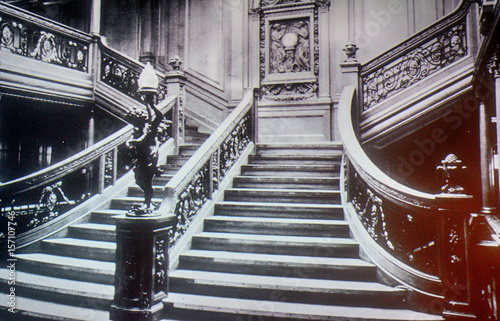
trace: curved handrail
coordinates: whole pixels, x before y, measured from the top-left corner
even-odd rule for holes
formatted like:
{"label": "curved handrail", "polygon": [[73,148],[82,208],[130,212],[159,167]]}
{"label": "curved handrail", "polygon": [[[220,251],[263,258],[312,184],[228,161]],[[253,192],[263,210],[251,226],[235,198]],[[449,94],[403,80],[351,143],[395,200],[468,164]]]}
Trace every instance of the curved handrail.
{"label": "curved handrail", "polygon": [[372,188],[383,194],[394,202],[408,206],[425,209],[449,207],[454,201],[470,199],[470,195],[458,194],[431,194],[415,190],[396,181],[378,168],[365,153],[357,138],[351,119],[353,105],[356,95],[356,89],[352,86],[347,86],[342,93],[339,105],[339,119],[345,120],[338,123],[340,134],[344,143],[344,150],[355,168],[364,181]]}
{"label": "curved handrail", "polygon": [[[0,195],[12,194],[16,194],[31,190],[40,186],[49,184],[49,183],[58,179],[63,176],[87,165],[98,159],[100,157],[126,141],[132,133],[133,125],[126,125],[125,127],[90,147],[60,162],[32,174],[8,182],[0,183]],[[170,96],[166,101],[161,104],[160,109],[164,114],[173,108],[176,102],[177,96]]]}
{"label": "curved handrail", "polygon": [[[342,200],[353,234],[373,262],[394,279],[416,290],[428,298],[442,297],[445,282],[449,282],[450,275],[460,276],[457,285],[467,286],[465,272],[467,227],[471,209],[472,196],[464,194],[434,194],[421,192],[396,181],[378,168],[365,153],[356,135],[352,120],[357,101],[356,90],[352,85],[343,89],[339,105],[339,130],[343,141],[344,151],[344,166],[342,172]],[[436,261],[436,257],[443,258]]]}

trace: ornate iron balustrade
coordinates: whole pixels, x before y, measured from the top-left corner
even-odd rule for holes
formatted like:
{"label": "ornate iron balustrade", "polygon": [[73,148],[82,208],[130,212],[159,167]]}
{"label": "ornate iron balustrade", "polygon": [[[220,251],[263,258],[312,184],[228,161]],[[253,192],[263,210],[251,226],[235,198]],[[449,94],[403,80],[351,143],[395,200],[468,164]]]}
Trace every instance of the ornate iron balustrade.
{"label": "ornate iron balustrade", "polygon": [[[84,201],[101,192],[106,188],[115,184],[116,180],[126,174],[134,165],[130,151],[124,144],[132,134],[133,130],[132,125],[128,125],[112,135],[81,152],[63,161],[31,175],[5,183],[0,183],[1,206],[0,211],[0,224],[4,224],[10,217],[14,217],[17,223],[16,232],[19,238],[23,234],[64,214]],[[163,103],[162,112],[168,117],[172,117],[172,110],[177,102],[177,97],[173,96]],[[0,239],[6,236],[0,234]],[[167,137],[162,141],[166,141]]]}
{"label": "ornate iron balustrade", "polygon": [[472,196],[463,194],[432,194],[420,192],[398,183],[383,172],[373,163],[365,153],[356,136],[351,117],[356,95],[354,87],[347,87],[343,92],[339,105],[339,119],[344,119],[339,124],[339,129],[344,142],[345,153],[343,170],[342,199],[347,210],[346,213],[354,234],[373,261],[391,274],[422,292],[434,296],[444,296],[445,303],[453,301],[468,304],[467,249],[468,221],[473,210]]}
{"label": "ornate iron balustrade", "polygon": [[[138,84],[137,82],[140,74],[144,68],[143,64],[120,53],[108,47],[101,42],[100,45],[101,52],[100,67],[100,80],[113,88],[130,97],[142,103],[140,93],[138,93]],[[167,86],[165,82],[165,75],[157,72],[160,80],[157,99],[158,103],[166,99],[167,95]]]}
{"label": "ornate iron balustrade", "polygon": [[163,215],[173,214],[174,218],[173,228],[170,233],[170,248],[174,245],[189,227],[190,223],[203,205],[212,197],[214,191],[218,189],[224,178],[250,143],[256,140],[255,120],[256,104],[256,90],[248,90],[242,101],[236,108],[223,122],[219,127],[205,142],[169,182],[165,187],[168,197],[163,201],[159,211]]}
{"label": "ornate iron balustrade", "polygon": [[85,72],[89,72],[89,49],[91,41],[90,35],[57,23],[15,7],[4,3],[0,3],[0,50],[7,50],[12,53],[47,63],[58,65],[68,68]]}
{"label": "ornate iron balustrade", "polygon": [[470,1],[463,1],[461,6],[453,13],[444,19],[430,26],[401,44],[393,48],[374,59],[361,66],[360,74],[362,90],[363,111],[367,110],[375,105],[423,80],[442,69],[455,63],[469,53],[467,34],[467,15],[470,5]]}

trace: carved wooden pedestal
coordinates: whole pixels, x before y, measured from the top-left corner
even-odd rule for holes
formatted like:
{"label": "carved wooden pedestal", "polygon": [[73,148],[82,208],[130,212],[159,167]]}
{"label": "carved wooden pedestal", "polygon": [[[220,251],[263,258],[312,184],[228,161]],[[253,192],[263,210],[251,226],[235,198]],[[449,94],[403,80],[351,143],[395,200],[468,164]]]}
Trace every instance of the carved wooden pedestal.
{"label": "carved wooden pedestal", "polygon": [[169,242],[168,233],[171,228],[173,217],[169,216],[132,217],[118,216],[116,220],[116,235],[117,243],[115,281],[115,297],[110,313],[111,320],[125,320],[129,321],[140,320],[160,320],[163,307],[162,299],[166,297],[168,292],[168,256]]}

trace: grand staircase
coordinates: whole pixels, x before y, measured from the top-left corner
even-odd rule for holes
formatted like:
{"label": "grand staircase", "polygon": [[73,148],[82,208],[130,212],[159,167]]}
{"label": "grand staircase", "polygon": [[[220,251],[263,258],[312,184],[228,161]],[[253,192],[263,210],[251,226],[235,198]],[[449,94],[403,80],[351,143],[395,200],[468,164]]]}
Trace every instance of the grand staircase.
{"label": "grand staircase", "polygon": [[[109,320],[109,308],[113,300],[114,292],[115,252],[115,225],[113,216],[123,214],[136,202],[142,202],[143,194],[140,188],[134,184],[128,188],[123,196],[113,198],[105,208],[91,212],[75,224],[71,225],[61,233],[53,237],[43,240],[37,253],[17,254],[16,271],[16,315],[4,311],[9,307],[4,299],[0,304],[0,308],[4,312],[0,316],[0,320],[37,320],[41,319],[62,320]],[[198,132],[195,126],[186,126],[185,143],[180,146],[179,155],[168,156],[167,164],[163,166],[164,174],[154,178],[155,197],[152,202],[160,203],[162,199],[161,189],[198,148],[209,135]],[[9,269],[0,269],[0,292],[9,294]]]}
{"label": "grand staircase", "polygon": [[[320,144],[257,145],[257,152],[241,170],[241,175],[234,178],[233,186],[225,191],[224,200],[216,204],[214,215],[205,219],[203,231],[193,237],[192,248],[180,255],[178,268],[170,273],[170,292],[164,303],[166,312],[164,321],[217,320],[443,320],[440,316],[430,315],[409,310],[405,302],[406,290],[387,286],[377,282],[377,266],[360,259],[358,243],[350,237],[349,225],[345,220],[340,200],[339,179],[342,151],[338,143]],[[125,196],[112,199],[108,208],[90,213],[84,220],[69,227],[64,235],[44,240],[39,253],[18,254],[16,290],[18,313],[15,320],[57,319],[62,320],[109,320],[108,310],[113,298],[115,238],[113,216],[124,212],[133,202],[140,201],[140,190],[132,185]],[[181,147],[180,155],[169,158],[163,175],[154,180],[158,187],[164,185],[196,148],[198,144],[188,144]],[[0,272],[2,292],[6,293],[8,288],[8,270],[2,268]]]}
{"label": "grand staircase", "polygon": [[440,316],[424,314],[409,310],[405,302],[406,290],[390,287],[377,282],[377,267],[359,258],[358,244],[352,238],[340,204],[339,175],[342,151],[338,144],[276,145],[257,145],[257,155],[251,158],[248,165],[242,167],[241,176],[236,177],[232,188],[225,190],[224,201],[216,204],[214,216],[205,220],[204,231],[193,238],[192,249],[180,255],[178,268],[170,274],[170,294],[164,302],[169,320],[413,320],[443,320]]}

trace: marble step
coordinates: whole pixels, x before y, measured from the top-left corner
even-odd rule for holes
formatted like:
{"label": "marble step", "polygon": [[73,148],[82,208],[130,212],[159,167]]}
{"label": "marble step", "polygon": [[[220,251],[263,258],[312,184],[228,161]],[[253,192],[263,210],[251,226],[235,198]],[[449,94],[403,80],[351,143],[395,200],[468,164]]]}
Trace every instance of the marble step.
{"label": "marble step", "polygon": [[192,240],[192,249],[201,250],[223,251],[236,252],[287,255],[326,257],[336,257],[353,258],[358,257],[359,251],[358,243],[349,238],[317,237],[273,235],[249,234],[226,233],[203,232],[194,236]]}
{"label": "marble step", "polygon": [[268,275],[271,276],[292,276],[305,278],[368,281],[374,281],[376,277],[376,266],[362,260],[354,258],[335,258],[307,256],[264,254],[218,251],[190,250],[180,255],[179,269],[190,269],[217,272],[225,272],[229,273],[237,271],[243,274]]}
{"label": "marble step", "polygon": [[168,298],[163,301],[168,310],[175,309],[179,314],[196,320],[196,316],[203,316],[202,320],[222,320],[226,321],[247,320],[320,320],[351,321],[421,321],[443,321],[443,317],[413,311],[405,309],[393,309],[328,305],[282,302],[219,297],[177,293],[170,293]]}
{"label": "marble step", "polygon": [[289,189],[269,189],[231,188],[225,190],[224,196],[224,200],[230,201],[249,202],[261,202],[284,203],[298,203],[329,204],[336,204],[340,203],[340,191],[322,190],[311,190]]}
{"label": "marble step", "polygon": [[233,202],[227,201],[216,203],[215,208],[215,214],[227,216],[256,217],[294,218],[309,219],[322,219],[331,220],[329,219],[339,220],[344,218],[343,207],[339,204],[304,204],[282,203],[275,203],[251,202],[253,203],[233,201]]}
{"label": "marble step", "polygon": [[213,232],[236,233],[243,233],[269,235],[295,236],[336,237],[349,237],[349,226],[347,222],[342,220],[326,220],[304,219],[282,218],[242,217],[215,215],[205,219],[204,224],[205,231]]}

